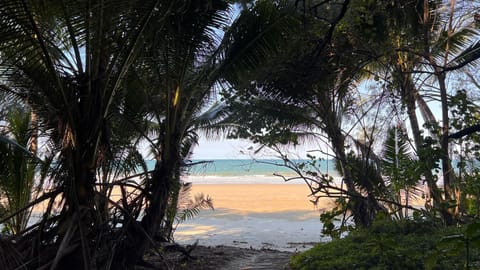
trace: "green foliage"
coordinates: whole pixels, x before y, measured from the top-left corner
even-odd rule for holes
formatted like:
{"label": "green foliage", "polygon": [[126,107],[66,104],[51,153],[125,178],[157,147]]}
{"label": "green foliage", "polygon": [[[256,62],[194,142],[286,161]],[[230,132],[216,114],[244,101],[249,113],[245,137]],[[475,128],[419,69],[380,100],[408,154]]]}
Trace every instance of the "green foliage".
{"label": "green foliage", "polygon": [[220,47],[226,59],[229,59],[224,67],[226,71],[223,75],[228,80],[237,84],[248,85],[252,77],[252,70],[263,64],[269,59],[287,47],[292,33],[299,30],[300,22],[298,16],[292,16],[293,10],[292,2],[283,0],[279,1],[262,0],[257,2],[248,9],[242,10],[240,16],[229,28]]}
{"label": "green foliage", "polygon": [[[457,178],[457,186],[462,192],[459,203],[460,207],[464,210],[467,215],[480,217],[480,169],[477,164],[480,160],[480,136],[478,132],[473,132],[456,140],[458,146],[454,150],[454,158],[458,161],[456,166]],[[451,114],[451,125],[457,130],[467,130],[478,125],[480,118],[480,108],[473,100],[472,94],[463,89],[456,92],[449,101],[449,105]]]}
{"label": "green foliage", "polygon": [[395,193],[402,189],[406,188],[410,188],[416,185],[420,179],[420,174],[417,162],[413,157],[405,129],[391,127],[387,132],[387,138],[384,144],[384,150],[382,164],[382,173],[389,178],[391,187]]}
{"label": "green foliage", "polygon": [[200,213],[201,209],[209,209],[214,210],[213,201],[211,197],[202,193],[197,194],[191,198],[190,193],[191,187],[191,183],[182,183],[182,184],[179,196],[178,206],[178,211],[176,214],[176,218],[177,224],[181,223],[193,218]]}
{"label": "green foliage", "polygon": [[[4,225],[4,229],[12,234],[18,234],[25,229],[29,220],[31,212],[31,208],[25,208],[38,193],[37,187],[41,186],[43,177],[40,173],[41,163],[31,151],[30,147],[33,140],[36,140],[34,130],[31,125],[31,113],[19,110],[15,110],[8,113],[7,123],[7,127],[2,129],[0,136],[4,137],[0,142],[0,194],[2,198],[0,202],[0,218],[4,217],[8,215],[15,214],[12,218],[7,220]],[[36,174],[39,178],[35,179]]]}
{"label": "green foliage", "polygon": [[[480,43],[471,39],[477,32],[467,29],[450,34],[444,29],[439,29],[447,16],[436,9],[436,1],[428,1],[432,16],[428,22],[420,22],[425,8],[420,1],[315,1],[263,0],[165,1],[34,1],[8,0],[0,3],[0,90],[23,101],[35,111],[47,147],[38,151],[51,152],[58,168],[52,175],[53,195],[45,197],[52,203],[58,194],[63,198],[59,216],[52,216],[52,207],[47,210],[41,223],[17,245],[31,250],[22,250],[28,268],[66,268],[60,263],[72,261],[82,268],[106,268],[112,264],[99,262],[97,253],[106,252],[116,268],[122,268],[122,261],[139,262],[152,237],[162,225],[191,218],[202,208],[212,208],[209,197],[197,196],[177,213],[182,168],[198,138],[197,128],[209,128],[226,118],[235,124],[231,136],[248,138],[267,145],[296,143],[320,129],[332,145],[345,173],[346,190],[335,190],[338,207],[321,215],[325,233],[339,238],[347,227],[335,228],[334,222],[338,215],[354,211],[361,224],[369,225],[377,213],[383,210],[377,199],[388,195],[377,164],[357,153],[346,155],[350,131],[343,130],[358,114],[351,109],[358,104],[352,97],[351,87],[356,87],[366,65],[381,59],[382,65],[394,70],[388,90],[404,99],[407,92],[422,95],[424,90],[405,86],[415,77],[422,79],[426,70],[418,59],[426,54],[435,58],[453,53],[443,73],[474,63],[479,54]],[[34,175],[43,173],[28,145],[32,138],[27,115],[10,118],[9,133],[0,135],[0,190],[2,198],[1,216],[13,214],[31,201]],[[417,144],[419,167],[425,173],[437,168],[442,152],[438,146],[439,124],[431,122],[436,138]],[[364,241],[380,265],[388,266],[388,258],[398,253],[397,239],[383,235]],[[407,158],[399,158],[401,165],[393,168],[392,152],[384,173],[390,175],[395,191],[402,189],[401,180],[413,186],[413,166]],[[452,101],[453,126],[458,129],[479,118],[464,112],[473,111],[464,92]],[[460,187],[467,191],[465,201],[471,203],[470,212],[479,212],[478,170],[463,176]],[[157,164],[152,172],[147,172],[139,147],[146,141],[152,147]],[[299,169],[325,189],[334,183],[331,178],[300,164]],[[229,118],[222,103],[205,110],[220,85],[228,85],[224,98],[232,112]],[[15,234],[24,229],[29,213],[25,214],[15,215],[4,228]],[[243,5],[240,14],[232,24],[229,20],[230,8],[235,2]],[[110,196],[114,186],[121,189],[121,200],[113,201]],[[141,165],[141,181],[128,181]],[[468,153],[478,158],[478,140]],[[437,34],[435,47],[426,35]],[[219,31],[224,31],[223,41],[219,40]],[[419,66],[416,76],[408,74]],[[456,123],[455,113],[464,118]],[[135,221],[142,215],[141,228]],[[461,161],[462,174],[468,171]],[[464,239],[474,239],[465,233]],[[374,74],[379,81],[382,74]]]}
{"label": "green foliage", "polygon": [[[291,268],[300,270],[345,269],[425,269],[429,257],[434,251],[440,238],[459,230],[454,228],[442,229],[434,223],[421,219],[415,220],[404,220],[396,222],[384,220],[377,220],[371,228],[358,230],[343,238],[326,243],[322,243],[307,251],[294,256],[291,261]],[[438,258],[432,269],[460,269],[463,264],[463,258],[447,254]],[[479,260],[478,256],[474,259]]]}
{"label": "green foliage", "polygon": [[405,191],[405,196],[410,196],[413,194],[408,191],[415,189],[421,178],[422,171],[418,160],[414,159],[406,132],[402,127],[399,126],[395,127],[391,127],[387,132],[387,137],[383,147],[383,153],[381,165],[382,174],[386,177],[387,187],[390,192],[389,196],[397,205],[390,204],[392,212],[400,217],[404,217],[401,207],[399,207],[402,203],[402,198],[401,191]]}
{"label": "green foliage", "polygon": [[[322,230],[322,234],[329,236],[333,239],[339,239],[344,233],[352,230],[353,228],[352,226],[346,225],[346,221],[345,218],[348,205],[346,198],[338,198],[335,202],[337,206],[328,211],[326,211],[320,215],[320,220],[323,225]],[[335,224],[340,222],[340,226],[337,227]],[[342,219],[339,218],[341,215]]]}
{"label": "green foliage", "polygon": [[465,226],[463,230],[454,234],[449,234],[441,238],[441,240],[437,243],[435,252],[431,253],[427,260],[426,269],[434,269],[435,263],[442,257],[449,256],[456,256],[460,258],[464,257],[464,269],[471,269],[472,266],[476,270],[480,265],[480,261],[478,260],[480,253],[480,223],[474,222]]}
{"label": "green foliage", "polygon": [[[347,169],[352,172],[352,180],[358,189],[372,195],[381,196],[386,192],[385,183],[380,173],[378,166],[373,161],[356,155],[352,152],[348,152],[347,159],[346,163],[348,167]],[[337,160],[337,168],[341,168],[340,165]]]}

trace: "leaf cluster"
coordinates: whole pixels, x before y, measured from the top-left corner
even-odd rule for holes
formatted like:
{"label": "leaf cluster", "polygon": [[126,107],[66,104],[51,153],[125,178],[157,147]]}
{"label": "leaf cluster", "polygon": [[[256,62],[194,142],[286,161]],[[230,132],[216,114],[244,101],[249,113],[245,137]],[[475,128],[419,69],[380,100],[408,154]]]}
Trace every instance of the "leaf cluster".
{"label": "leaf cluster", "polygon": [[[429,256],[435,249],[440,238],[459,230],[454,228],[441,229],[436,225],[424,220],[404,220],[400,222],[385,221],[377,220],[371,228],[358,230],[351,233],[346,237],[326,243],[322,243],[307,251],[294,256],[291,261],[291,267],[295,269],[398,269],[425,269]],[[451,255],[445,255],[439,259],[432,269],[459,269],[463,264],[462,258]]]}

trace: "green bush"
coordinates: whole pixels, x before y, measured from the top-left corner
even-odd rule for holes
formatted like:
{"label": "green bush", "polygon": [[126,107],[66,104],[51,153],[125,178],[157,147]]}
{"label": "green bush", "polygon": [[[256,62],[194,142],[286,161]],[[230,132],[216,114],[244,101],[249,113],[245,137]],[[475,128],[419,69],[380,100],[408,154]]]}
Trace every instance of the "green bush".
{"label": "green bush", "polygon": [[[428,261],[433,262],[433,269],[463,269],[465,264],[464,249],[458,248],[456,253],[444,252],[437,248],[437,243],[445,236],[461,233],[461,228],[439,228],[433,222],[403,220],[398,222],[386,221],[377,221],[371,228],[354,231],[344,238],[325,243],[321,243],[309,250],[294,256],[291,261],[291,269],[306,270],[316,270],[327,269],[331,270],[350,269],[425,269]],[[474,258],[478,260],[478,254],[474,254]]]}

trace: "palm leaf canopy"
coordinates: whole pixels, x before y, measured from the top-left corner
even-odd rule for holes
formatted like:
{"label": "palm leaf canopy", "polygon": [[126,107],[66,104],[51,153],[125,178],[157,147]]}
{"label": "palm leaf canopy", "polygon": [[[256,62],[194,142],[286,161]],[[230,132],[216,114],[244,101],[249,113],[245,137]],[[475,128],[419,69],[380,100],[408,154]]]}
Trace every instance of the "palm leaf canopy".
{"label": "palm leaf canopy", "polygon": [[54,131],[54,141],[64,145],[77,145],[98,137],[104,127],[104,120],[109,114],[113,100],[125,73],[138,50],[142,33],[155,11],[160,10],[156,7],[160,1],[113,1],[93,3],[86,1],[43,1],[32,4],[26,1],[3,1],[0,5],[0,15],[4,18],[0,23],[0,74],[4,87],[26,100],[39,114],[46,125]]}
{"label": "palm leaf canopy", "polygon": [[[318,8],[334,18],[318,18],[301,13],[293,6],[280,2],[280,8],[274,9],[276,14],[268,17],[265,29],[275,28],[277,35],[270,34],[263,37],[272,45],[278,46],[271,50],[260,49],[238,64],[245,65],[235,73],[227,72],[225,78],[235,91],[233,95],[230,91],[225,91],[224,96],[230,103],[233,113],[231,118],[245,125],[234,130],[233,136],[264,138],[270,137],[267,141],[275,138],[284,143],[312,133],[312,129],[325,127],[327,121],[337,121],[339,114],[345,113],[349,104],[349,84],[356,78],[365,58],[353,51],[349,40],[339,31],[330,37],[330,32],[334,27],[334,19],[342,14],[341,5],[327,4]],[[238,38],[233,34],[238,34],[239,41],[243,37],[242,30],[249,28],[249,20],[238,20],[232,27],[239,27],[228,38]],[[275,18],[281,18],[285,23],[276,23]],[[256,12],[260,13],[260,9],[251,15],[254,19]],[[269,3],[259,2],[267,7]]]}
{"label": "palm leaf canopy", "polygon": [[0,215],[6,214],[7,215],[20,211],[11,219],[6,222],[8,229],[14,234],[20,233],[26,226],[30,215],[30,211],[21,211],[30,201],[34,191],[34,178],[39,160],[29,150],[30,141],[33,135],[30,125],[30,113],[26,113],[19,110],[9,112],[6,130],[2,130],[2,139],[0,142],[0,193],[3,199],[0,206],[3,210]]}

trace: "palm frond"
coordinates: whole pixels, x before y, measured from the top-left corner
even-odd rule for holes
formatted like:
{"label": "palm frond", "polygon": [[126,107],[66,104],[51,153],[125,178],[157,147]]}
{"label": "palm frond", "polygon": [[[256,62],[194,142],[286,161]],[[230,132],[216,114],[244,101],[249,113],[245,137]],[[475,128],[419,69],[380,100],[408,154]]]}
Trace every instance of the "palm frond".
{"label": "palm frond", "polygon": [[477,66],[477,64],[480,58],[480,41],[477,41],[471,45],[464,50],[459,53],[456,57],[452,59],[444,70],[447,71],[460,69],[461,68],[468,65]]}
{"label": "palm frond", "polygon": [[30,147],[31,140],[33,136],[29,113],[18,111],[13,111],[9,113],[8,122],[8,136],[0,136],[0,192],[2,192],[6,200],[1,202],[6,211],[5,215],[17,213],[6,221],[12,234],[17,234],[26,228],[32,208],[19,211],[27,205],[37,193],[38,187],[43,184],[43,176],[36,178],[38,172],[43,162],[31,152]]}
{"label": "palm frond", "polygon": [[244,76],[241,74],[256,67],[273,55],[278,52],[279,45],[284,44],[288,41],[288,37],[290,33],[294,33],[300,25],[300,21],[295,15],[293,7],[286,1],[280,1],[277,3],[270,1],[258,1],[253,8],[247,10],[243,10],[236,21],[230,27],[225,35],[222,43],[219,48],[219,57],[228,60],[224,62],[222,68],[230,81],[237,81]]}
{"label": "palm frond", "polygon": [[193,218],[200,213],[201,210],[205,209],[209,209],[214,210],[213,201],[211,197],[207,195],[201,193],[195,195],[192,199],[190,196],[191,183],[185,183],[181,188],[178,207],[178,212],[176,218],[177,223],[181,223]]}
{"label": "palm frond", "polygon": [[407,187],[412,187],[416,185],[420,179],[420,175],[418,173],[417,161],[413,159],[410,145],[406,134],[401,128],[393,127],[388,130],[386,140],[384,144],[382,167],[382,173],[387,176],[391,185],[396,192]]}

